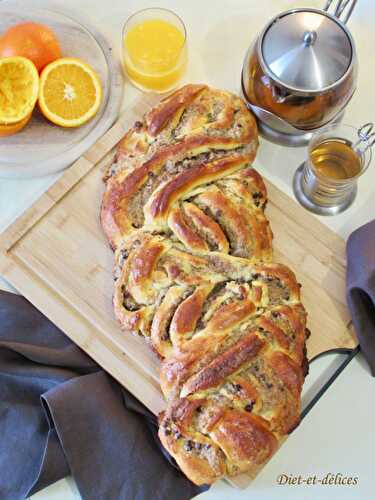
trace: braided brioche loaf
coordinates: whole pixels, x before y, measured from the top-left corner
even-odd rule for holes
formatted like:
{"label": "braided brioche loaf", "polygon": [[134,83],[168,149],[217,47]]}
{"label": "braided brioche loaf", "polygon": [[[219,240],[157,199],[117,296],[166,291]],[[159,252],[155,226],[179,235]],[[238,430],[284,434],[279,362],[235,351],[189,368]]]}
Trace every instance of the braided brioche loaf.
{"label": "braided brioche loaf", "polygon": [[251,168],[258,145],[256,122],[241,99],[227,92],[211,89],[204,85],[187,85],[162,101],[128,132],[121,142],[114,162],[107,175],[101,215],[103,228],[115,253],[115,282],[114,303],[115,313],[125,331],[144,336],[161,359],[161,386],[167,401],[167,409],[160,417],[160,440],[188,477],[197,484],[211,483],[221,476],[256,471],[274,452],[283,436],[291,431],[299,422],[301,389],[307,369],[305,348],[306,330],[306,313],[300,301],[300,287],[291,271],[284,266],[272,262],[272,233],[264,213],[267,197],[265,186],[259,174]]}

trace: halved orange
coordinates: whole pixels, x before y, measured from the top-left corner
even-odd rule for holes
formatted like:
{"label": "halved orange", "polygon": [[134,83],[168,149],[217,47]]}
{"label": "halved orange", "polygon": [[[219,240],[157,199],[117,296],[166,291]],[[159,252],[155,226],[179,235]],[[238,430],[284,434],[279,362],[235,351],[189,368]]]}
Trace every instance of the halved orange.
{"label": "halved orange", "polygon": [[0,58],[0,125],[13,125],[23,121],[33,111],[38,97],[39,81],[39,74],[34,64],[29,60],[23,57],[14,57]]}
{"label": "halved orange", "polygon": [[19,132],[26,126],[30,119],[32,115],[32,113],[31,113],[22,120],[14,124],[6,125],[0,124],[0,138],[10,136],[15,134]]}
{"label": "halved orange", "polygon": [[87,63],[75,58],[63,58],[55,61],[45,67],[41,74],[39,94],[39,106],[41,111],[45,117],[57,125],[64,127],[77,127],[83,125],[95,116],[99,110],[102,99],[102,86],[98,75]]}

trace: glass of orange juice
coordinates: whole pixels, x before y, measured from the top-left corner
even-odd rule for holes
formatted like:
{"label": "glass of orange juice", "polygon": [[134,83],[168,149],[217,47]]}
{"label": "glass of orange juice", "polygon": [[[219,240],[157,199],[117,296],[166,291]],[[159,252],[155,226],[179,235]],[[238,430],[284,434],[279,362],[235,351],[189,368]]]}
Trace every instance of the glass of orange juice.
{"label": "glass of orange juice", "polygon": [[147,8],[132,15],[126,22],[123,29],[123,38],[122,42],[123,52],[123,63],[126,74],[132,83],[143,91],[151,91],[162,93],[173,89],[176,85],[186,69],[187,61],[186,29],[182,20],[170,10],[161,8]]}

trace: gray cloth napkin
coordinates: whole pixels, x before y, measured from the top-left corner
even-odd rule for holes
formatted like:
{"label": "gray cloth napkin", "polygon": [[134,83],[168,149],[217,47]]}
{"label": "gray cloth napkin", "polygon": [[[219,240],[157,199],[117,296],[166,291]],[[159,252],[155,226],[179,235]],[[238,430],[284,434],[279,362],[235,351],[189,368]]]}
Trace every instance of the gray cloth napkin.
{"label": "gray cloth napkin", "polygon": [[23,499],[71,473],[83,498],[89,500],[154,500],[189,499],[207,488],[197,488],[169,463],[158,439],[155,417],[77,347],[24,298],[0,291],[0,500]]}
{"label": "gray cloth napkin", "polygon": [[375,219],[352,233],[348,240],[347,247],[347,302],[352,315],[353,324],[360,344],[361,349],[370,367],[372,375],[375,376]]}

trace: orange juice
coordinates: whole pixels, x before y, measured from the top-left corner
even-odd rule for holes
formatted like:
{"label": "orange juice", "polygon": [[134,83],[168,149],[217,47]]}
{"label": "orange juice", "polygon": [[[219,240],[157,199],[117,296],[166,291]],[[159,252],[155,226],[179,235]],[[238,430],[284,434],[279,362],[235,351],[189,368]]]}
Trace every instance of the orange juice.
{"label": "orange juice", "polygon": [[154,18],[139,22],[128,28],[124,34],[124,63],[126,71],[129,77],[135,84],[143,89],[163,92],[173,88],[184,72],[187,60],[185,41],[185,33],[172,23],[160,18]]}

